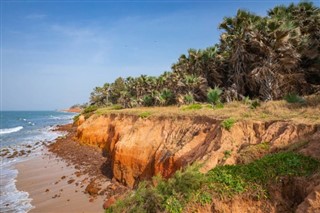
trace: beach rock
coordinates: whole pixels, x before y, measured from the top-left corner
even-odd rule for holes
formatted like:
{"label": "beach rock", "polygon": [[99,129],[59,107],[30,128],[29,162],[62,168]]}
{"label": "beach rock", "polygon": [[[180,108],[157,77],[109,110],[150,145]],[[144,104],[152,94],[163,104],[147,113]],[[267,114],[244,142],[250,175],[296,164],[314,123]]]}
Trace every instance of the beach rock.
{"label": "beach rock", "polygon": [[73,179],[71,179],[67,181],[68,184],[72,184],[75,180]]}
{"label": "beach rock", "polygon": [[99,191],[102,189],[98,187],[95,181],[91,181],[93,182],[90,182],[87,186],[85,190],[85,192],[92,196],[97,196],[99,192]]}
{"label": "beach rock", "polygon": [[21,150],[19,153],[19,156],[22,156],[26,154],[26,151],[25,150]]}
{"label": "beach rock", "polygon": [[19,152],[18,151],[14,151],[12,155],[11,155],[6,158],[14,158],[18,156]]}
{"label": "beach rock", "polygon": [[2,149],[1,152],[0,156],[3,157],[10,153],[11,152],[7,149]]}
{"label": "beach rock", "polygon": [[107,209],[108,208],[116,202],[116,200],[114,196],[112,196],[104,202],[103,207],[105,209]]}

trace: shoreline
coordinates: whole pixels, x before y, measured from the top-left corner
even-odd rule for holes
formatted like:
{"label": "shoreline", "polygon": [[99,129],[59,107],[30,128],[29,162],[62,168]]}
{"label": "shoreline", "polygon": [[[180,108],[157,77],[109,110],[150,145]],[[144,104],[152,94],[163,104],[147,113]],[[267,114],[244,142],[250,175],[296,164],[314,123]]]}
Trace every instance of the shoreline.
{"label": "shoreline", "polygon": [[66,136],[62,136],[47,144],[44,144],[39,154],[31,158],[15,164],[14,168],[18,170],[18,174],[16,178],[16,188],[20,191],[24,191],[28,193],[33,207],[29,212],[33,213],[40,212],[64,212],[68,213],[77,212],[104,212],[103,203],[114,195],[118,195],[127,192],[127,188],[112,180],[112,171],[107,162],[107,157],[103,156],[102,151],[98,148],[81,145],[73,139],[76,133],[76,128],[69,124],[59,126],[53,131],[61,131],[66,132]]}
{"label": "shoreline", "polygon": [[33,158],[16,164],[15,168],[19,171],[16,180],[16,188],[20,191],[25,191],[29,193],[29,198],[32,199],[31,203],[33,207],[29,212],[74,212],[103,212],[102,206],[104,198],[101,196],[97,196],[94,198],[89,195],[84,193],[85,185],[89,179],[87,175],[77,176],[77,170],[71,165],[67,163],[62,159],[53,155],[53,154],[44,151],[42,154]]}

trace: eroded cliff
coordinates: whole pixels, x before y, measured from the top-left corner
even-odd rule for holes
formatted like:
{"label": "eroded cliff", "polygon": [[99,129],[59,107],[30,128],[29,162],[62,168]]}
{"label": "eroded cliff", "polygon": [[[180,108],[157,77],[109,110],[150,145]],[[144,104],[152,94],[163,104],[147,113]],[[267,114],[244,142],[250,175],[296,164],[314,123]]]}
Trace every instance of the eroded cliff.
{"label": "eroded cliff", "polygon": [[157,174],[168,177],[181,167],[196,161],[203,163],[202,171],[206,172],[219,164],[231,164],[249,161],[260,157],[268,153],[283,149],[294,149],[317,158],[320,156],[320,150],[314,148],[320,140],[320,125],[299,124],[288,121],[237,121],[228,131],[220,125],[222,121],[206,116],[159,116],[144,118],[135,115],[117,114],[108,114],[106,115],[93,115],[77,127],[77,139],[82,143],[100,147],[110,156],[114,178],[122,183],[132,187],[141,180],[149,178]]}

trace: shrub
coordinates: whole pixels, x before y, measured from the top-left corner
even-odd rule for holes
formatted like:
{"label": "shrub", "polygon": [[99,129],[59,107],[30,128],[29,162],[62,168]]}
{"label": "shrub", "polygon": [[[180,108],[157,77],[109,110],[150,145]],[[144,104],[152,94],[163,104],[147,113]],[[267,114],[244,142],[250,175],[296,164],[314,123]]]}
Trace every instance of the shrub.
{"label": "shrub", "polygon": [[236,121],[234,119],[230,118],[227,119],[223,121],[222,120],[221,126],[225,129],[229,131],[230,131],[231,127],[233,126]]}
{"label": "shrub", "polygon": [[279,177],[284,176],[308,176],[315,172],[319,167],[319,162],[314,159],[292,152],[283,152],[281,153],[271,154],[248,164],[240,165],[233,165],[219,166],[208,172],[208,179],[211,189],[222,195],[232,196],[235,194],[241,193],[249,189],[253,190],[260,189],[260,193],[265,193],[264,187],[273,180],[275,180]]}
{"label": "shrub", "polygon": [[209,89],[208,93],[207,94],[207,98],[208,102],[212,104],[212,106],[213,106],[221,102],[220,99],[221,93],[222,95],[222,90],[220,88],[216,87],[213,89]]}
{"label": "shrub", "polygon": [[86,107],[83,112],[85,114],[93,112],[97,110],[99,108],[95,105],[91,105],[87,107]]}
{"label": "shrub", "polygon": [[287,94],[285,97],[284,95],[284,100],[285,100],[289,103],[305,103],[305,100],[301,97],[296,94],[292,94],[291,93]]}
{"label": "shrub", "polygon": [[319,169],[319,162],[312,158],[291,152],[284,152],[269,155],[245,165],[232,165],[218,166],[211,170],[205,174],[199,172],[199,166],[189,166],[184,170],[177,171],[172,177],[166,180],[158,176],[154,177],[155,187],[145,182],[140,183],[137,190],[126,196],[123,200],[119,200],[105,212],[170,212],[175,213],[184,212],[187,205],[194,203],[198,203],[202,205],[211,202],[213,197],[232,197],[237,194],[245,192],[254,196],[258,199],[267,195],[267,186],[283,176],[309,176]]}

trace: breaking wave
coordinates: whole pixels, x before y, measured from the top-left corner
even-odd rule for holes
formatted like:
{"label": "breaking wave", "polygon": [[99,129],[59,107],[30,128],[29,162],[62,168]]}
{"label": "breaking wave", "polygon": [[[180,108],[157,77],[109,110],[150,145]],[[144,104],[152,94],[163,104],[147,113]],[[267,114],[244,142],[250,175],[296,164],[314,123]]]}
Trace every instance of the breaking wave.
{"label": "breaking wave", "polygon": [[0,129],[0,135],[4,134],[8,134],[20,131],[22,128],[23,130],[23,126],[17,126],[19,127],[10,128]]}

